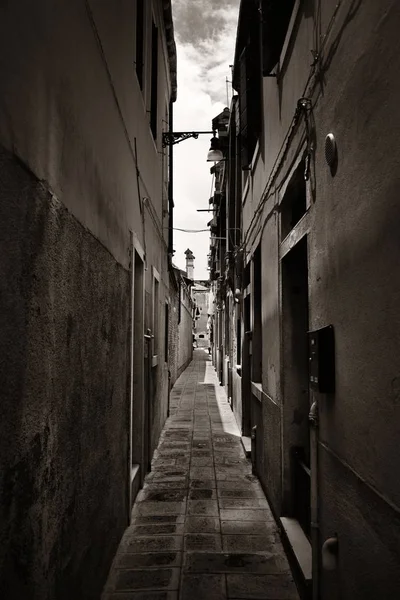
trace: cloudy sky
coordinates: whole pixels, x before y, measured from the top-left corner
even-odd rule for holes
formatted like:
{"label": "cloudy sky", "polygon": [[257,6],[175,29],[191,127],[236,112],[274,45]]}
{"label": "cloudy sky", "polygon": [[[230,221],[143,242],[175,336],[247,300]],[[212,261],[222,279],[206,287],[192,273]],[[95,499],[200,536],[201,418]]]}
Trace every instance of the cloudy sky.
{"label": "cloudy sky", "polygon": [[[231,80],[230,66],[233,62],[239,2],[241,0],[172,0],[178,67],[178,96],[174,108],[174,131],[211,131],[211,120],[220,113],[227,104],[227,90],[226,79]],[[197,140],[189,139],[174,146],[174,228],[195,230],[207,229],[206,224],[212,217],[211,213],[195,211],[199,208],[207,208],[212,189],[211,163],[206,163],[206,157],[210,144],[211,135],[201,135]],[[207,256],[209,250],[209,233],[186,233],[174,230],[174,263],[185,270],[185,249],[190,248],[195,256],[195,279],[208,279]],[[231,87],[228,83],[228,99],[230,104]]]}

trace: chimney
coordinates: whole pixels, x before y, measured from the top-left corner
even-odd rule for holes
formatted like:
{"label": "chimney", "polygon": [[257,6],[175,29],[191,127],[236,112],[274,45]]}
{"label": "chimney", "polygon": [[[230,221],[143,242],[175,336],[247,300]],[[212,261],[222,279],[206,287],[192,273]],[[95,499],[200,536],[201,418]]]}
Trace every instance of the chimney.
{"label": "chimney", "polygon": [[191,250],[189,249],[188,248],[185,252],[186,258],[186,274],[188,278],[193,280],[194,278],[194,258],[195,258]]}

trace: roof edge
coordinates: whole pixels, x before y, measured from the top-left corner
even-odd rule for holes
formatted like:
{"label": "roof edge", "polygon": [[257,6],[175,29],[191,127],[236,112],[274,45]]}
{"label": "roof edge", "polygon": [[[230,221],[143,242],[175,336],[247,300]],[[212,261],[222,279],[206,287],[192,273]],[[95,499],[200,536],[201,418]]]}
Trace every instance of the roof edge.
{"label": "roof edge", "polygon": [[171,101],[175,102],[177,98],[177,57],[175,40],[174,35],[174,31],[171,0],[163,0],[162,4],[163,8],[163,14],[166,36],[166,40],[171,81]]}

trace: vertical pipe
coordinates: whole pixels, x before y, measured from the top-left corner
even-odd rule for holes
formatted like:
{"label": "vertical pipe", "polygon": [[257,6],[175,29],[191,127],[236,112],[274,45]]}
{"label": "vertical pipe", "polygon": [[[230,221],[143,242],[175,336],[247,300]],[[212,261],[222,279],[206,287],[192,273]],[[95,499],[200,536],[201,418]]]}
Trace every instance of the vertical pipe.
{"label": "vertical pipe", "polygon": [[320,585],[319,578],[319,520],[318,460],[318,405],[312,392],[311,393],[312,406],[309,414],[310,432],[310,457],[311,479],[311,532],[312,554],[312,600],[319,600],[319,589]]}
{"label": "vertical pipe", "polygon": [[[168,144],[169,160],[169,171],[168,194],[168,201],[169,221],[168,226],[169,228],[168,233],[168,247],[169,261],[172,265],[173,249],[173,211],[174,207],[173,192],[173,146],[172,141]],[[173,130],[173,103],[174,102],[170,101],[169,110],[169,131],[172,132]]]}

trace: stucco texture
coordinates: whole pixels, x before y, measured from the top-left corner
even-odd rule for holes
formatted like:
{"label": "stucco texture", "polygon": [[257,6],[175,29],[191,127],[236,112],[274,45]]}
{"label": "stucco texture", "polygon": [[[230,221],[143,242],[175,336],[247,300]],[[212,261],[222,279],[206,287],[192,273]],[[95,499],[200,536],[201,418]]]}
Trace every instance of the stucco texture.
{"label": "stucco texture", "polygon": [[0,597],[9,600],[33,599],[49,600],[98,598],[114,552],[127,521],[127,400],[126,345],[129,303],[129,275],[107,251],[21,163],[1,149],[0,154],[0,215],[2,247],[0,262],[1,367],[0,442]]}

